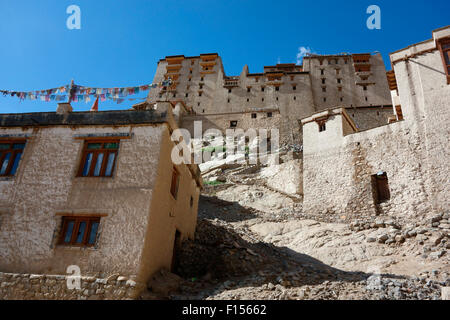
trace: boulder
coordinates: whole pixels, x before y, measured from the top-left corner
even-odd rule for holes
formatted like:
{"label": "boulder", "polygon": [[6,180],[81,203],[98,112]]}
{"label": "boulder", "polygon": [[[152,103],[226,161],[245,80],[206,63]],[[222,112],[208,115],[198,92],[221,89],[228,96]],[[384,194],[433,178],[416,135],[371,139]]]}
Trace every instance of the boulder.
{"label": "boulder", "polygon": [[181,284],[185,281],[180,277],[172,273],[165,269],[162,269],[154,275],[148,283],[148,289],[154,293],[165,297],[170,295],[170,294],[179,291]]}

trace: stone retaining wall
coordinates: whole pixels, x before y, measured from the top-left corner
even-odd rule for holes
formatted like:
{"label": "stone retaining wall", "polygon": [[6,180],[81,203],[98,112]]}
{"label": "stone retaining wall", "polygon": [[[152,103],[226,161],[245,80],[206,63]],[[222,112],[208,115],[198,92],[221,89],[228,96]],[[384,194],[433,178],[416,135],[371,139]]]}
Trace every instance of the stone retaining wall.
{"label": "stone retaining wall", "polygon": [[57,275],[14,274],[0,272],[0,300],[106,300],[127,300],[137,298],[145,286],[127,278],[116,275],[111,276],[105,279],[101,279],[93,277],[81,277],[81,284],[80,289],[69,289],[66,282],[73,283],[73,276]]}

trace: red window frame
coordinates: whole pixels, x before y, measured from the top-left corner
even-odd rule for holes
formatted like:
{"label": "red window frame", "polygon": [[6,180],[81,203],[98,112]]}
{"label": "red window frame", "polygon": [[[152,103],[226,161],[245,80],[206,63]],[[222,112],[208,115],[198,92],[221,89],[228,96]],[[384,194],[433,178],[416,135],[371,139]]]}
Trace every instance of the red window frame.
{"label": "red window frame", "polygon": [[[0,144],[8,144],[10,145],[8,149],[0,149],[0,177],[3,177],[14,176],[17,171],[20,164],[20,159],[15,171],[12,175],[11,173],[12,169],[17,156],[19,155],[20,153],[22,157],[26,144],[26,140],[24,139],[15,139],[11,140],[0,140]],[[8,164],[3,174],[1,173],[5,159],[7,155],[7,154],[11,154],[10,158],[8,160]],[[14,149],[14,144],[22,144],[25,146],[22,148],[18,149]]]}
{"label": "red window frame", "polygon": [[[59,238],[58,244],[64,246],[70,246],[91,247],[95,246],[97,240],[99,227],[101,218],[98,216],[63,216],[62,219],[61,230]],[[98,223],[95,233],[95,239],[93,243],[89,243],[90,234],[91,234],[94,223]],[[80,242],[76,242],[79,235],[80,225],[84,222],[85,224],[84,234]],[[65,241],[69,225],[73,221],[73,225],[69,241]]]}

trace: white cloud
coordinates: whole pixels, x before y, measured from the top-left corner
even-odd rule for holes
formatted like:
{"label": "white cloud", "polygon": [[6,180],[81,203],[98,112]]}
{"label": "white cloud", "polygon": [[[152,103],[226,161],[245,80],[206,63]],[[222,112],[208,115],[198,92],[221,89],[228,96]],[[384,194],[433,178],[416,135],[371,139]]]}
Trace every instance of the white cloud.
{"label": "white cloud", "polygon": [[313,53],[311,49],[312,48],[302,46],[300,47],[299,47],[297,55],[297,64],[300,65],[302,64],[303,60],[304,57],[309,54]]}

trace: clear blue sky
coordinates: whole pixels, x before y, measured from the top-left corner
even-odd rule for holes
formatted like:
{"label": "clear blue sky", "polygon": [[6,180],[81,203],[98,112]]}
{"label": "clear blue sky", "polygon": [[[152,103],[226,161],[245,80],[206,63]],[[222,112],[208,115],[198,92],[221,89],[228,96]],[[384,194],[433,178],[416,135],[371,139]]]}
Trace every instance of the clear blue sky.
{"label": "clear blue sky", "polygon": [[[389,69],[388,54],[411,44],[431,38],[431,30],[450,24],[450,0],[418,0],[391,0],[290,1],[216,0],[201,1],[191,0],[129,0],[125,1],[103,0],[0,0],[0,59],[2,66],[0,73],[0,90],[30,91],[58,87],[69,83],[72,78],[79,85],[98,87],[135,86],[152,82],[158,60],[168,55],[184,54],[188,56],[217,51],[222,57],[226,73],[230,75],[238,75],[246,63],[252,72],[262,72],[264,65],[295,62],[299,47],[308,47],[316,53],[327,54],[346,52],[381,52]],[[0,95],[0,113],[55,111],[56,102],[22,101],[16,98],[6,98]],[[381,7],[382,30],[370,30],[366,28],[367,7],[373,3]],[[66,8],[73,3],[81,8],[81,30],[69,30],[66,26],[67,15]],[[132,103],[127,101],[119,105],[109,101],[100,104],[100,110],[129,108]],[[88,110],[92,103],[73,103],[74,108],[78,111]]]}

